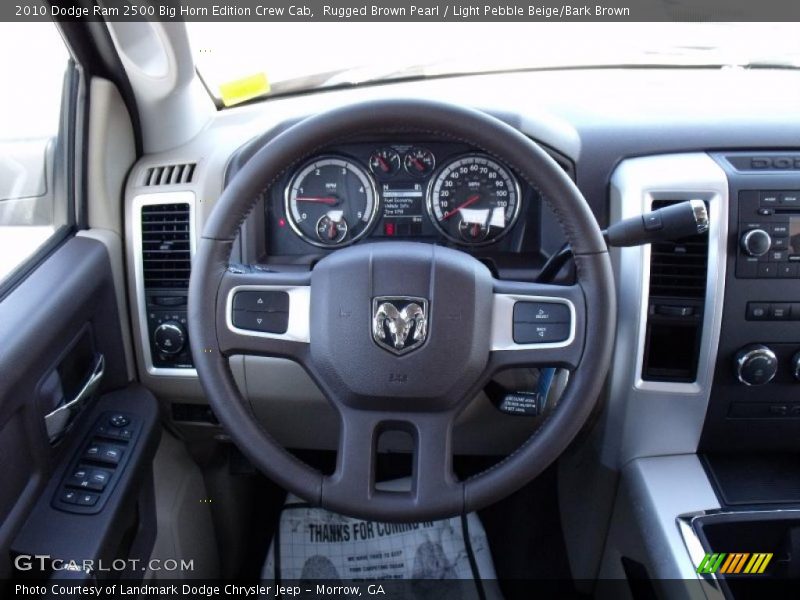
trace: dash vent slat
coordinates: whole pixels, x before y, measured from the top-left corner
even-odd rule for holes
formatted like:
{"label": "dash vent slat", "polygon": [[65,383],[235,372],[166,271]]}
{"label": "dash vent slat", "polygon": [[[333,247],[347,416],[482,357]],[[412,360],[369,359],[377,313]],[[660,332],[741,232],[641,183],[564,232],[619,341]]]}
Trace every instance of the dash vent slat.
{"label": "dash vent slat", "polygon": [[196,163],[178,163],[180,164],[161,165],[150,167],[146,170],[143,180],[143,185],[148,187],[155,186],[180,185],[192,183],[196,167]]}
{"label": "dash vent slat", "polygon": [[190,207],[188,203],[146,205],[141,208],[142,236],[142,251],[144,282],[145,289],[163,288],[180,289],[188,288],[191,267],[190,220]]}
{"label": "dash vent slat", "polygon": [[[650,281],[650,296],[655,297],[704,299],[706,291],[708,252],[708,233],[676,241],[666,241],[653,244],[651,248]],[[653,202],[653,210],[675,203],[674,201],[660,200]]]}

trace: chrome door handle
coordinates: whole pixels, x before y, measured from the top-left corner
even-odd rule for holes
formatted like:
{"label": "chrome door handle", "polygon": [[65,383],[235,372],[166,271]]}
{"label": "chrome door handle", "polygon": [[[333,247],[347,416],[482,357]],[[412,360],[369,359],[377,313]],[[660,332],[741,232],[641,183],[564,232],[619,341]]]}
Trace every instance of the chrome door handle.
{"label": "chrome door handle", "polygon": [[58,439],[76,415],[80,412],[84,405],[95,393],[104,375],[105,369],[105,362],[103,354],[98,354],[91,372],[78,393],[73,399],[63,403],[45,416],[45,423],[48,436],[51,443]]}

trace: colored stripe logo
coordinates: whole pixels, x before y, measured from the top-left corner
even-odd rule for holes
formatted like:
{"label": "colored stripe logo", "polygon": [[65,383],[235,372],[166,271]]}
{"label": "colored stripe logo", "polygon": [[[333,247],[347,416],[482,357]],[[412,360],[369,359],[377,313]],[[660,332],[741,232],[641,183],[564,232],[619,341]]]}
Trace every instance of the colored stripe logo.
{"label": "colored stripe logo", "polygon": [[771,560],[774,553],[707,553],[696,570],[698,574],[712,574],[716,573],[725,574],[763,574]]}

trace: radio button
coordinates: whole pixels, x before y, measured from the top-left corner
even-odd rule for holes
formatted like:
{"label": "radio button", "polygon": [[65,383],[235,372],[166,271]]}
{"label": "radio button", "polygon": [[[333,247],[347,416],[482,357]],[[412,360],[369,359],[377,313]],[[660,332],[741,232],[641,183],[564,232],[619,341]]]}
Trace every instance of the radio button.
{"label": "radio button", "polygon": [[772,240],[771,250],[776,251],[788,250],[788,238],[784,237],[782,238],[776,238]]}
{"label": "radio button", "polygon": [[777,265],[774,263],[759,263],[758,268],[758,278],[773,278],[777,276]]}
{"label": "radio button", "polygon": [[798,278],[798,264],[792,263],[787,264],[782,264],[778,266],[778,277],[783,278]]}
{"label": "radio button", "polygon": [[800,194],[796,191],[792,191],[788,192],[782,192],[779,196],[779,204],[786,206],[800,206]]}
{"label": "radio button", "polygon": [[783,262],[787,260],[787,255],[786,251],[777,250],[779,251],[771,251],[769,255],[769,260],[773,262]]}
{"label": "radio button", "polygon": [[789,233],[789,227],[788,223],[782,223],[780,224],[774,224],[770,226],[770,234],[774,237],[787,237]]}
{"label": "radio button", "polygon": [[777,191],[761,191],[760,194],[760,204],[763,206],[773,206],[777,205],[779,200],[779,196]]}

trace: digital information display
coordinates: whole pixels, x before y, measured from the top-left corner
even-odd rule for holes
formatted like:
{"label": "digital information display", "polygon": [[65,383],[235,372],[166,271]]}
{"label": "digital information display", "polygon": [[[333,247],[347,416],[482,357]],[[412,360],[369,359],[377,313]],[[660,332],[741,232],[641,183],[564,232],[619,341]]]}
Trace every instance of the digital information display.
{"label": "digital information display", "polygon": [[388,237],[413,237],[421,235],[423,231],[423,207],[424,187],[422,183],[403,183],[397,184],[383,183],[382,188],[383,214],[382,226],[380,235]]}
{"label": "digital information display", "polygon": [[423,209],[422,205],[424,192],[420,183],[395,185],[391,184],[383,184],[382,194],[384,207],[384,218],[407,217],[421,217]]}

